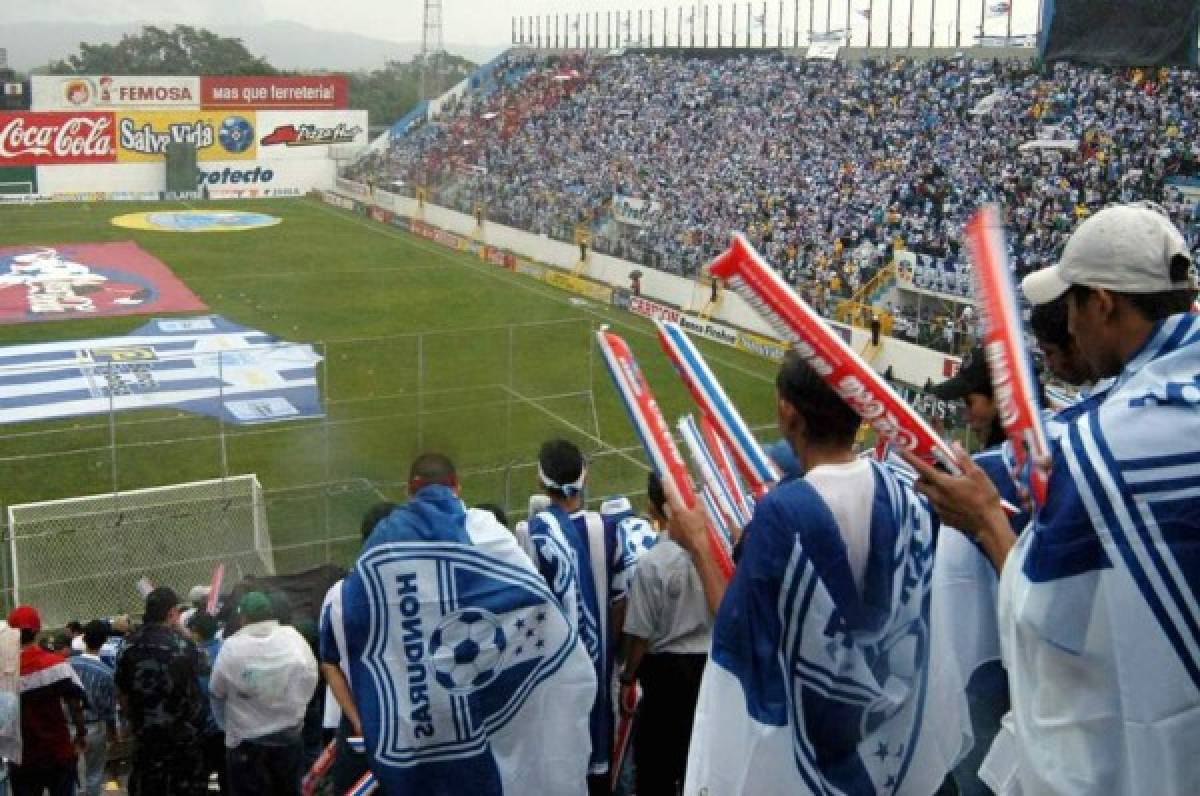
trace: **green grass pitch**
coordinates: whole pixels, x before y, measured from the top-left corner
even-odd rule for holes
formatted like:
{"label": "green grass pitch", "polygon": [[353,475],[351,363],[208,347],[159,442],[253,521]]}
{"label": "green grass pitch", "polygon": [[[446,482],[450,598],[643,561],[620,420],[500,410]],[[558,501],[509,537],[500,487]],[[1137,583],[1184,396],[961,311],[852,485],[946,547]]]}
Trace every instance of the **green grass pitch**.
{"label": "green grass pitch", "polygon": [[[232,426],[171,410],[146,410],[99,416],[0,427],[0,502],[5,505],[212,478],[227,474],[256,473],[271,497],[269,523],[279,571],[296,569],[327,557],[345,564],[356,544],[314,550],[322,539],[355,534],[360,511],[379,494],[400,499],[409,462],[420,450],[438,450],[453,456],[463,474],[465,500],[498,502],[516,511],[537,488],[532,463],[542,440],[559,435],[575,440],[592,458],[590,497],[644,489],[642,458],[636,439],[592,342],[592,330],[606,322],[629,340],[669,422],[694,408],[658,345],[649,323],[622,311],[580,300],[527,276],[516,274],[311,199],[235,203],[215,202],[204,209],[249,209],[281,216],[282,225],[254,231],[194,234],[126,230],[110,226],[112,216],[141,210],[186,209],[185,205],[111,203],[0,207],[0,245],[65,243],[132,239],[165,263],[218,315],[291,341],[319,343],[326,358],[320,378],[327,418],[249,427]],[[772,364],[728,348],[702,342],[700,348],[747,421],[769,439],[774,416]],[[142,316],[0,326],[0,345],[123,334],[145,322]]]}

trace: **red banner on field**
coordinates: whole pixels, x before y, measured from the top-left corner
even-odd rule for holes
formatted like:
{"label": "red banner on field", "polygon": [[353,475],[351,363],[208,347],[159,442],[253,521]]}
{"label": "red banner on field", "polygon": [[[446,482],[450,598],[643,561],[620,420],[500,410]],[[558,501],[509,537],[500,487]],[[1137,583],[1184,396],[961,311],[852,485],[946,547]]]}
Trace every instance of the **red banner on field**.
{"label": "red banner on field", "polygon": [[28,112],[0,113],[0,166],[23,165],[107,163],[116,161],[116,138],[113,114],[109,112],[73,112]]}
{"label": "red banner on field", "polygon": [[321,75],[313,76],[201,76],[201,104],[202,108],[309,109],[344,109],[348,107],[348,81],[344,75]]}
{"label": "red banner on field", "polygon": [[48,320],[200,310],[207,308],[163,263],[140,248],[135,242],[34,245],[0,248],[0,324]]}

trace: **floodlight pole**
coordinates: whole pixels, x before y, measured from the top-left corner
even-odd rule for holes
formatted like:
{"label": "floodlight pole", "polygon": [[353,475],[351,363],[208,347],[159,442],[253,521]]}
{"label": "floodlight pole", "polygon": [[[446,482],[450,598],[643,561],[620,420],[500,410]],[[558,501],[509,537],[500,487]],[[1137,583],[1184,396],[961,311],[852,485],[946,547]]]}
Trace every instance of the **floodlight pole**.
{"label": "floodlight pole", "polygon": [[431,93],[437,93],[437,76],[435,62],[439,62],[444,49],[443,41],[442,0],[424,0],[422,47],[421,51],[422,63],[419,100],[428,100]]}

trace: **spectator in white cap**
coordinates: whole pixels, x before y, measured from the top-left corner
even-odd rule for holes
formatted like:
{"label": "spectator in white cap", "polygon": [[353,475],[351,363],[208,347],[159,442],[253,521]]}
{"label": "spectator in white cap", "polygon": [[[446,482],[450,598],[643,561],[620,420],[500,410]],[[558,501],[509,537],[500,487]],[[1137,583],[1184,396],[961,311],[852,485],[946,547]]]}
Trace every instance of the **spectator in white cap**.
{"label": "spectator in white cap", "polygon": [[1001,573],[998,607],[1003,659],[1011,682],[1011,728],[999,736],[981,773],[999,793],[1200,794],[1195,738],[1200,734],[1200,489],[1196,475],[1200,466],[1200,318],[1188,312],[1195,297],[1185,240],[1156,205],[1141,203],[1108,207],[1078,225],[1057,265],[1024,280],[1025,295],[1035,306],[1066,296],[1069,331],[1096,374],[1114,381],[1058,416],[1066,425],[1053,444],[1048,499],[1019,538],[1012,530],[989,479],[965,455],[959,459],[965,475],[951,477],[912,459],[920,474],[918,488],[930,496],[945,522],[973,535]]}

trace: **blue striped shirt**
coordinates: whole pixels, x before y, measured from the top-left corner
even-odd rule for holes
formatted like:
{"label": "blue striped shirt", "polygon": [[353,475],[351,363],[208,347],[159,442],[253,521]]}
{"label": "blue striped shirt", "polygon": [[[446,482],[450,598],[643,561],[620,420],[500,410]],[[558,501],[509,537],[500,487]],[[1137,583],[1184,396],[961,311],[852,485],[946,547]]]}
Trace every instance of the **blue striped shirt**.
{"label": "blue striped shirt", "polygon": [[86,701],[84,713],[86,721],[90,723],[99,721],[110,722],[115,720],[116,701],[113,669],[99,658],[86,653],[69,658],[69,662],[75,671],[81,682],[86,695]]}

